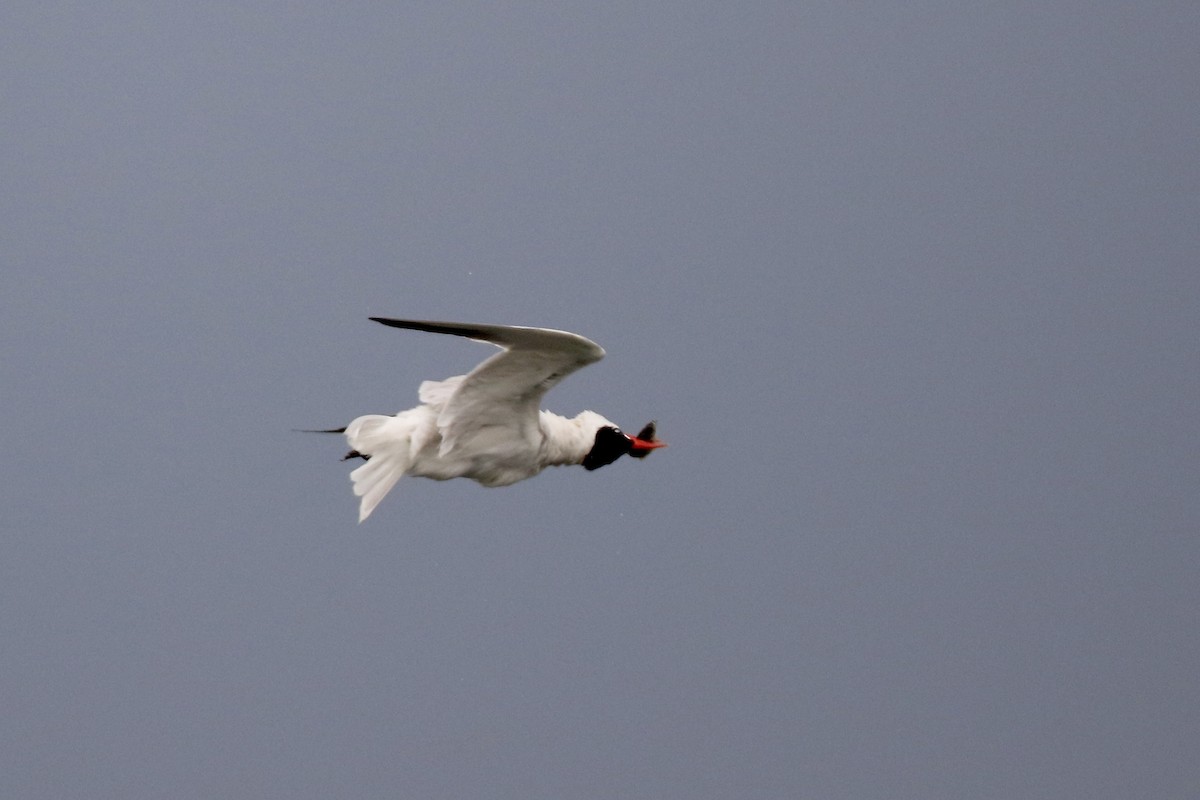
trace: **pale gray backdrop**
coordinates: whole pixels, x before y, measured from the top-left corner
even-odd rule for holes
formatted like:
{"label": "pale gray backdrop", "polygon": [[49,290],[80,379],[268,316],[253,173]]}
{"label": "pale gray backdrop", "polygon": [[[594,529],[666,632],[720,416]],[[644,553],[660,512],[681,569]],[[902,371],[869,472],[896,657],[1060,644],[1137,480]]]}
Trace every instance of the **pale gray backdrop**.
{"label": "pale gray backdrop", "polygon": [[[1200,447],[1200,8],[1193,3],[52,3],[15,0],[0,10],[0,267],[4,473],[0,486],[0,796],[8,798],[1074,798],[1189,797],[1200,788]],[[490,352],[483,346],[372,325],[370,314],[555,326],[596,338],[610,355],[550,394],[547,405],[568,414],[589,406],[633,429],[656,417],[670,449],[593,473],[563,468],[509,489],[406,481],[359,527],[338,440],[290,432],[413,405],[418,381],[461,373]]]}

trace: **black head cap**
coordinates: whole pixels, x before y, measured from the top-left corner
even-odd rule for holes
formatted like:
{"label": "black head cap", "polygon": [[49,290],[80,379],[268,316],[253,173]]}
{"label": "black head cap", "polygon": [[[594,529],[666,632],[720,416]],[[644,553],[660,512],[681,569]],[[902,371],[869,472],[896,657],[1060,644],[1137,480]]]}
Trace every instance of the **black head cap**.
{"label": "black head cap", "polygon": [[609,426],[605,426],[598,429],[595,438],[593,447],[583,459],[582,464],[589,471],[594,470],[612,463],[623,455],[628,454],[632,448],[632,442],[629,437],[616,428]]}

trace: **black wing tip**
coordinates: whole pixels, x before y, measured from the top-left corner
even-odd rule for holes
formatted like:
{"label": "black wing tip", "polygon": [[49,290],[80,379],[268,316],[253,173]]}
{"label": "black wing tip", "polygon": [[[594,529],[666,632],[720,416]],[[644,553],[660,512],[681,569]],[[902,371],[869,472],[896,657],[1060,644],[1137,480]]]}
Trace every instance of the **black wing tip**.
{"label": "black wing tip", "polygon": [[370,316],[367,320],[394,327],[410,328],[419,326],[422,327],[468,327],[459,323],[445,322],[430,320],[407,319],[386,317]]}
{"label": "black wing tip", "polygon": [[395,327],[399,327],[398,323],[402,321],[390,318],[378,317],[371,316],[373,317],[368,317],[369,321],[377,322],[378,323]]}
{"label": "black wing tip", "polygon": [[367,318],[371,321],[394,327],[406,327],[413,324],[422,324],[422,321],[371,316]]}
{"label": "black wing tip", "polygon": [[330,429],[291,429],[295,432],[314,433],[340,434],[344,434],[347,428],[345,427]]}
{"label": "black wing tip", "polygon": [[486,337],[486,331],[479,326],[461,323],[377,317],[368,317],[369,320],[388,326],[403,329],[434,333],[448,334],[472,338]]}

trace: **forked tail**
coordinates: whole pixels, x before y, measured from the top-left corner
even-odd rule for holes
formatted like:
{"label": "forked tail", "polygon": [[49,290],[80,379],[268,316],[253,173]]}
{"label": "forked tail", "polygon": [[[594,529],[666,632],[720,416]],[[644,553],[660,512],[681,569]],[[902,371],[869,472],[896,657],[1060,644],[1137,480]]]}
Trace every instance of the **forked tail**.
{"label": "forked tail", "polygon": [[[297,432],[315,433],[344,434],[347,430],[347,426],[339,428],[327,429],[293,429]],[[343,462],[354,458],[360,458],[367,461],[370,457],[354,449],[350,449],[342,458]]]}
{"label": "forked tail", "polygon": [[367,462],[350,472],[354,494],[360,497],[359,523],[363,522],[404,474],[411,463],[411,426],[403,417],[374,415],[366,415],[356,419],[343,430],[352,449],[346,458],[361,457]]}

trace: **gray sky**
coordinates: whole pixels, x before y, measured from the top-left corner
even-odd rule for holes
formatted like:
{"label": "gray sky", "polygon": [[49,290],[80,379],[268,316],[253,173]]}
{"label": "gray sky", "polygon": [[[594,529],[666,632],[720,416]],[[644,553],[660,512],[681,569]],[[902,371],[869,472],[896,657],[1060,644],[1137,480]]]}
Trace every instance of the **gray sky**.
{"label": "gray sky", "polygon": [[[327,4],[53,4],[16,1],[0,10],[3,99],[0,263],[5,531],[0,548],[0,796],[18,798],[1086,798],[1183,797],[1200,786],[1200,468],[1200,268],[1200,10],[1192,3]],[[590,407],[632,429],[655,417],[670,449],[597,472],[561,468],[510,488],[404,480],[361,527],[338,440],[291,433],[414,405],[418,382],[468,370],[488,348],[369,324],[368,314],[553,326],[593,337],[610,355],[551,392],[546,405],[564,414]]]}

